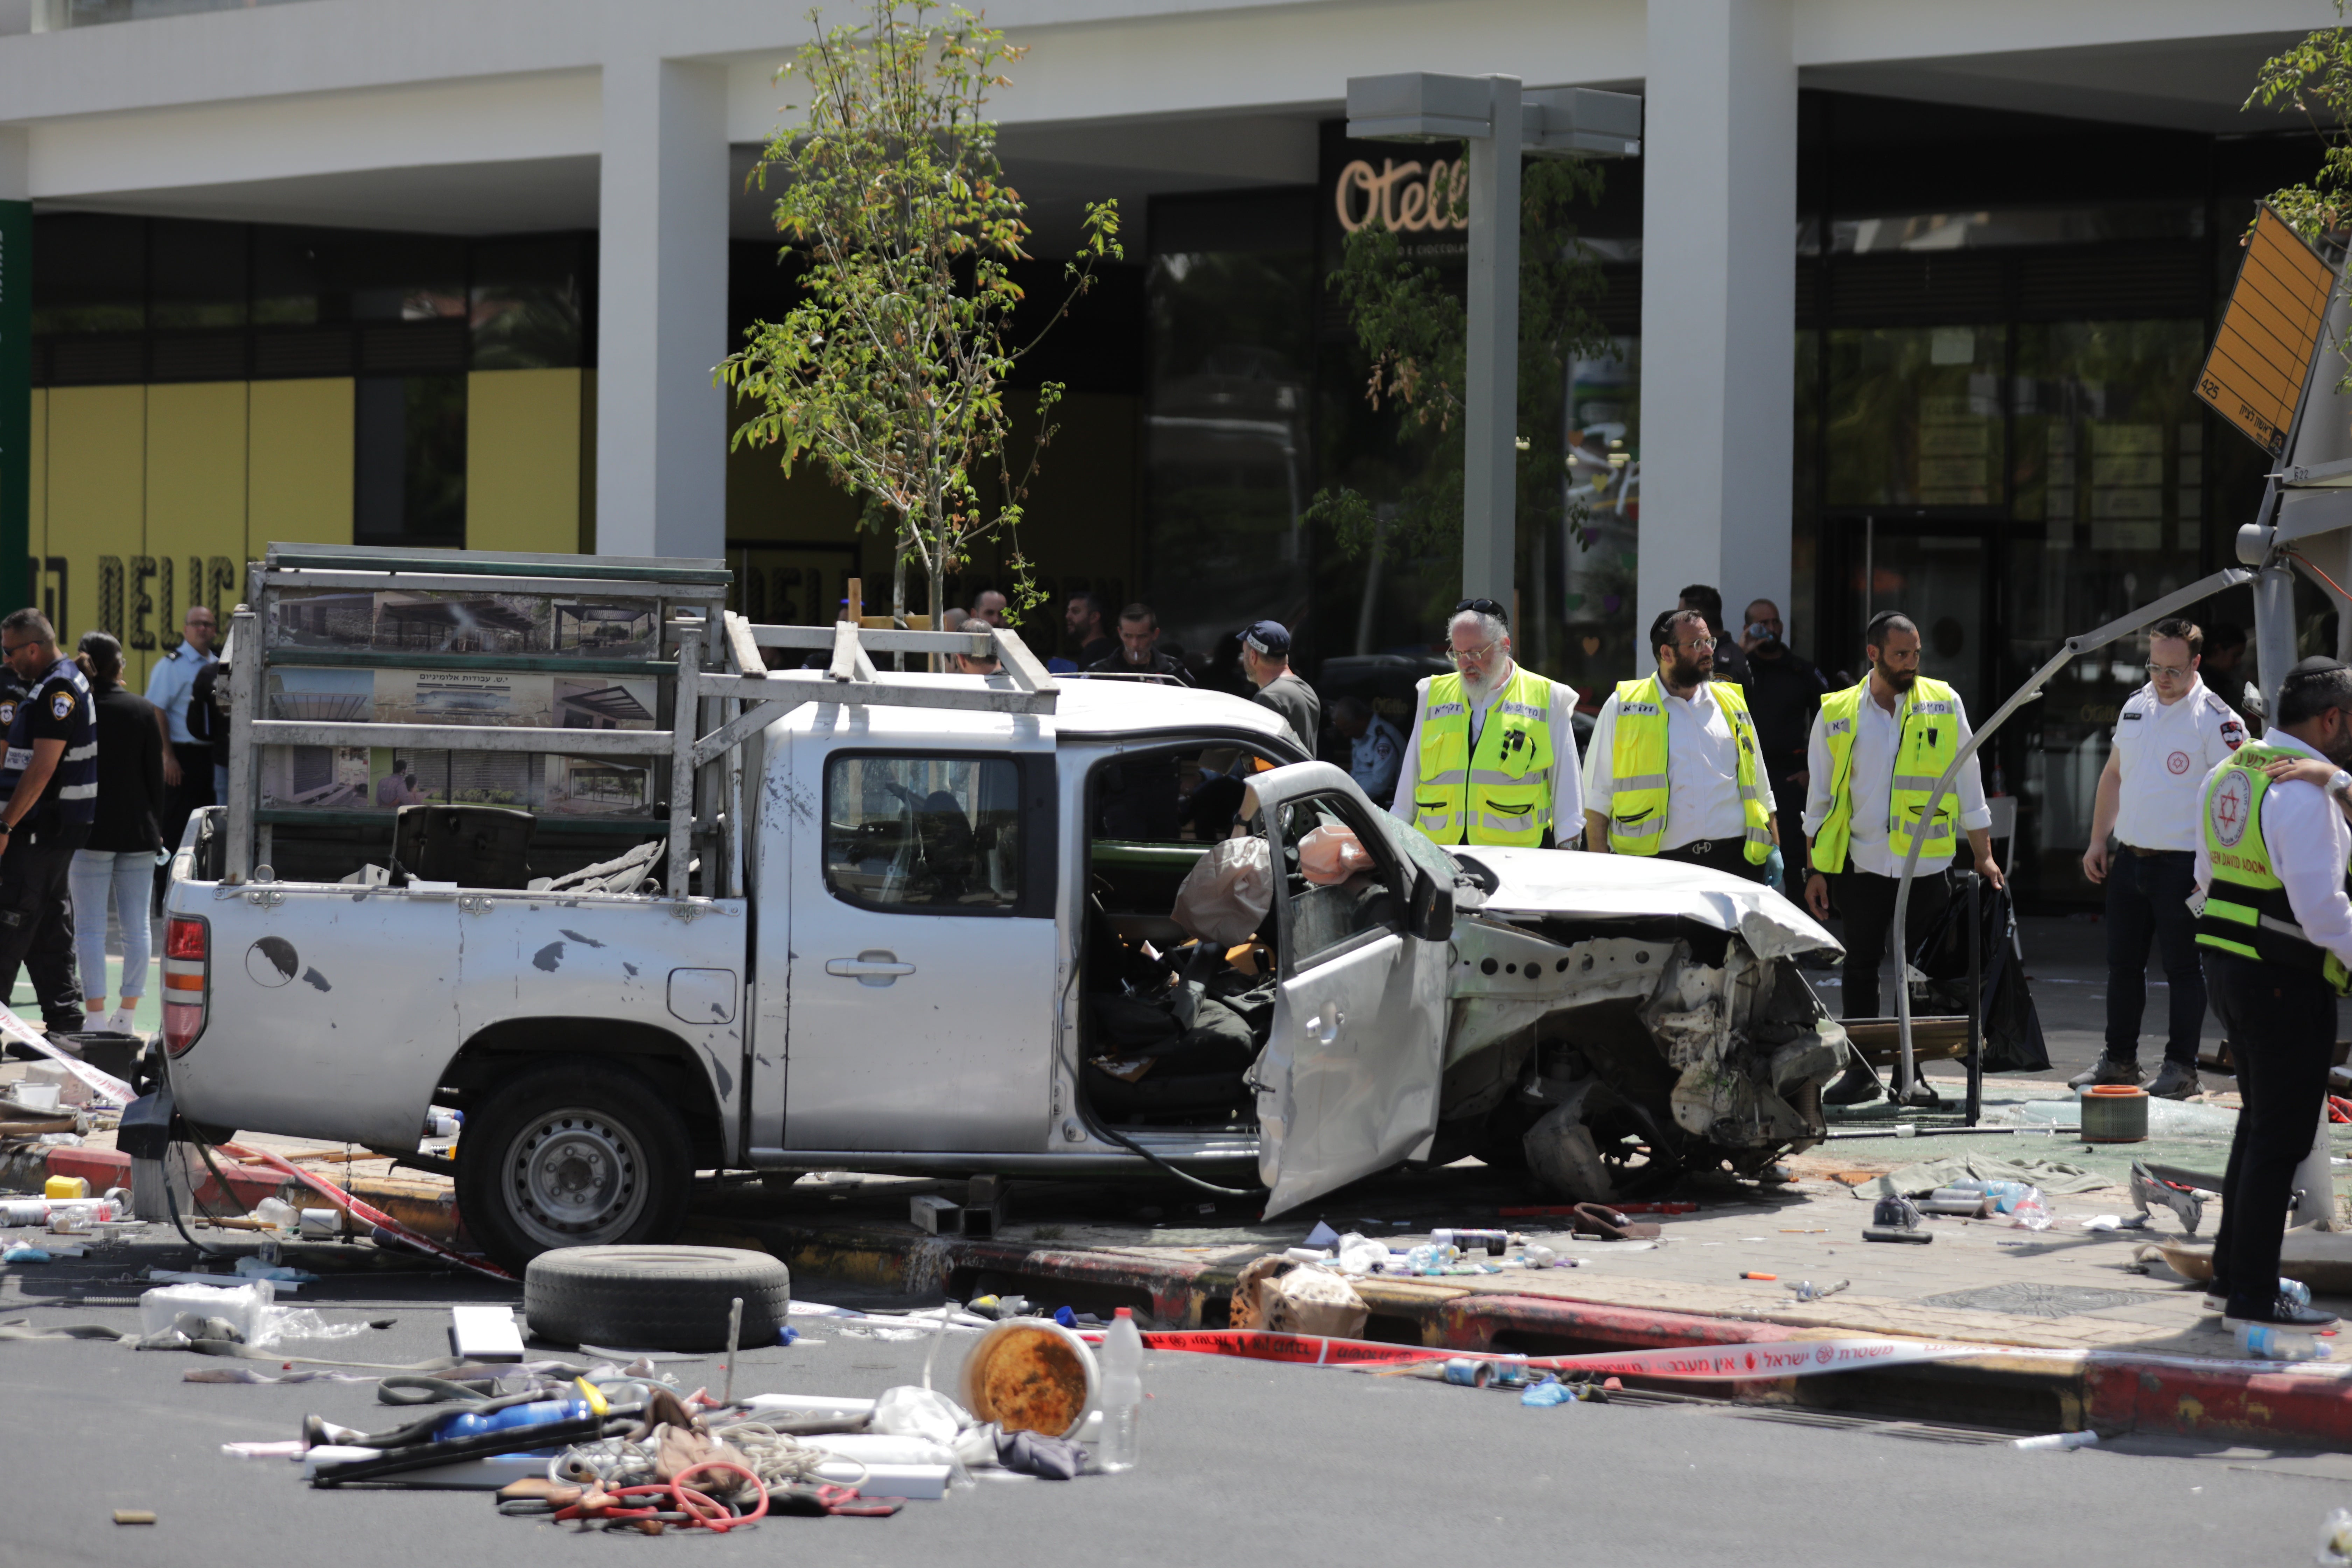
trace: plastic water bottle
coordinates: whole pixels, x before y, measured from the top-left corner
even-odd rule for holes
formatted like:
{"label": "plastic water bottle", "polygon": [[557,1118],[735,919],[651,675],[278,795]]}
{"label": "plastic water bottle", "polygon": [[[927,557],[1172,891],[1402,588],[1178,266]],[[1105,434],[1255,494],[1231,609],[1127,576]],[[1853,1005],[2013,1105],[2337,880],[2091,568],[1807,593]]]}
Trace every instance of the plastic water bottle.
{"label": "plastic water bottle", "polygon": [[1107,1473],[1119,1473],[1134,1468],[1138,1457],[1138,1426],[1142,1398],[1141,1375],[1142,1342],[1130,1309],[1119,1308],[1104,1336],[1101,1353],[1103,1431],[1097,1456],[1101,1469]]}
{"label": "plastic water bottle", "polygon": [[2311,1300],[2311,1291],[2307,1283],[2281,1277],[2279,1283],[2279,1294],[2299,1308],[2308,1308]]}
{"label": "plastic water bottle", "polygon": [[2328,1347],[2312,1335],[2280,1329],[2270,1324],[2248,1323],[2241,1326],[2234,1331],[2239,1349],[2252,1357],[2270,1361],[2294,1362],[2327,1358]]}

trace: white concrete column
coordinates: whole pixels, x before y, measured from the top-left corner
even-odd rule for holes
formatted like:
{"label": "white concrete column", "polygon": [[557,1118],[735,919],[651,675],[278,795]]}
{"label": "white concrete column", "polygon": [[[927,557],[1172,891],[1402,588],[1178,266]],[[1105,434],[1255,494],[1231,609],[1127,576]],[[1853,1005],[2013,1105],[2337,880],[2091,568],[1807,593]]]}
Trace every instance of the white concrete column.
{"label": "white concrete column", "polygon": [[725,125],[725,79],[719,68],[658,58],[649,52],[608,59],[603,76],[596,454],[596,549],[604,554],[718,557],[724,554],[726,409],[710,372],[727,352],[729,151]]}
{"label": "white concrete column", "polygon": [[1710,581],[1721,590],[1729,617],[1757,596],[1788,608],[1790,570],[1798,87],[1790,0],[1648,0],[1645,107],[1637,640],[1684,584]]}

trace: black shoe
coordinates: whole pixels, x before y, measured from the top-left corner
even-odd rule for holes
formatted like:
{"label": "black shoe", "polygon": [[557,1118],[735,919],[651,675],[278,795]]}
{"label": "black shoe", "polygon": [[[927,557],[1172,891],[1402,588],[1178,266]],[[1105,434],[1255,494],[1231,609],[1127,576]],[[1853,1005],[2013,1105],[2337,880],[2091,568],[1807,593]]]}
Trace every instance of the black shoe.
{"label": "black shoe", "polygon": [[2068,1079],[2069,1089],[2080,1089],[2095,1085],[2138,1085],[2145,1081],[2146,1074],[2136,1061],[2121,1061],[2103,1054],[2094,1068]]}
{"label": "black shoe", "polygon": [[1875,1072],[1858,1061],[1850,1064],[1842,1077],[1823,1090],[1822,1104],[1843,1106],[1865,1103],[1881,1098],[1885,1091]]}
{"label": "black shoe", "polygon": [[2201,1085],[2195,1070],[2168,1058],[2159,1069],[2156,1078],[2147,1085],[2147,1091],[2151,1098],[2184,1100],[2201,1091]]}
{"label": "black shoe", "polygon": [[2312,1307],[2301,1306],[2284,1295],[2276,1295],[2263,1302],[2233,1296],[2224,1312],[2224,1326],[2232,1330],[2244,1326],[2257,1324],[2307,1332],[2333,1326],[2338,1321],[2336,1315]]}

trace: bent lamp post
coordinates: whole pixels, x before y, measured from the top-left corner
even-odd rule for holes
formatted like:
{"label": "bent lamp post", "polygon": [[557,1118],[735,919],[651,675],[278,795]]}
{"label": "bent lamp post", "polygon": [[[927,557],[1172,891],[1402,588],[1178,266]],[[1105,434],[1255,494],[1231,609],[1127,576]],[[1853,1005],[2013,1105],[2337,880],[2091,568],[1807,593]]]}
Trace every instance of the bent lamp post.
{"label": "bent lamp post", "polygon": [[1347,93],[1348,135],[1355,139],[1412,142],[1458,141],[1465,142],[1468,244],[1463,542],[1463,594],[1511,605],[1515,562],[1516,386],[1518,299],[1520,156],[1633,157],[1641,153],[1643,100],[1638,96],[1573,88],[1525,91],[1517,77],[1413,73],[1349,79]]}

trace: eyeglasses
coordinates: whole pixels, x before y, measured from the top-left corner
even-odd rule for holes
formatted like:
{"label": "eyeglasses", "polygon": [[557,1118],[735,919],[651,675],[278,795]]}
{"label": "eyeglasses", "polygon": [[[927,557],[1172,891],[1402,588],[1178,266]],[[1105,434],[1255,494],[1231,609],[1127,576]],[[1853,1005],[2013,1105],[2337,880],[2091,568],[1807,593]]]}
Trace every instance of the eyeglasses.
{"label": "eyeglasses", "polygon": [[1685,652],[1694,652],[1703,649],[1712,649],[1717,646],[1714,639],[1710,637],[1691,641],[1675,641],[1671,645]]}
{"label": "eyeglasses", "polygon": [[1454,608],[1454,614],[1459,615],[1465,612],[1472,612],[1494,616],[1507,624],[1508,616],[1505,606],[1489,598],[1476,597],[1461,600]]}
{"label": "eyeglasses", "polygon": [[2175,667],[2153,663],[2148,667],[2152,677],[2162,679],[2186,680],[2193,672],[2189,667]]}
{"label": "eyeglasses", "polygon": [[29,641],[13,645],[0,644],[0,658],[13,658],[16,653],[38,646]]}
{"label": "eyeglasses", "polygon": [[1469,663],[1485,663],[1499,647],[1499,641],[1491,641],[1471,649],[1449,649],[1449,657],[1455,664]]}

